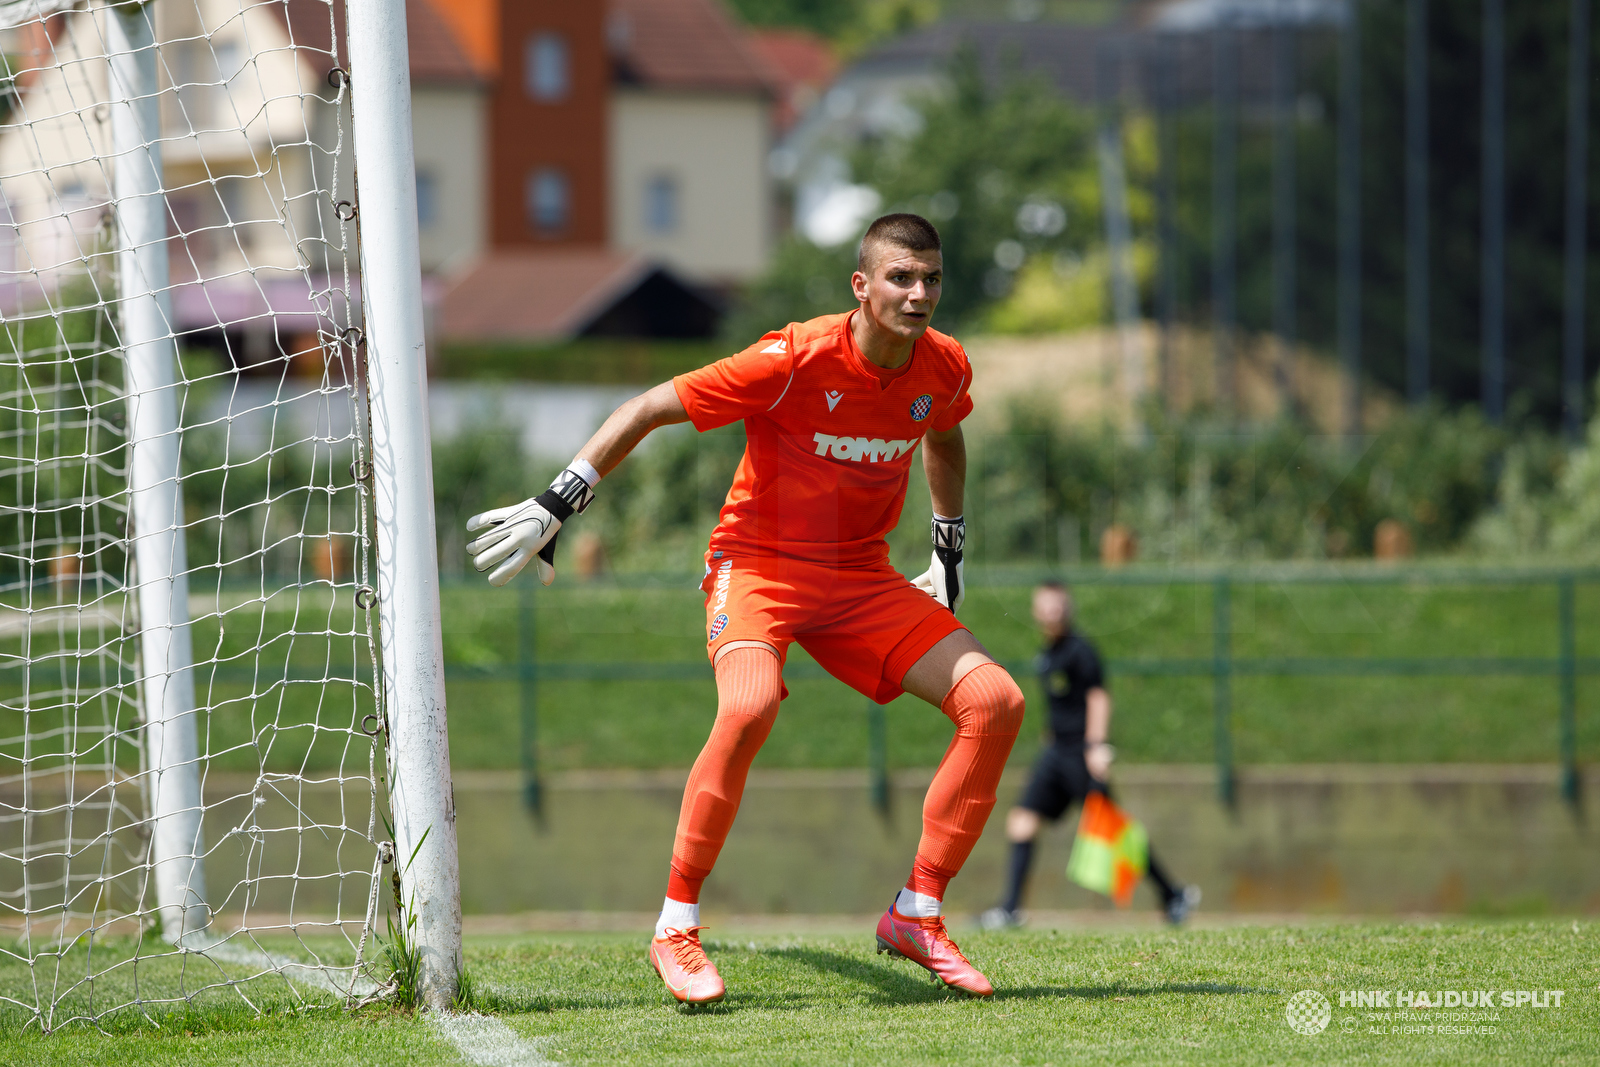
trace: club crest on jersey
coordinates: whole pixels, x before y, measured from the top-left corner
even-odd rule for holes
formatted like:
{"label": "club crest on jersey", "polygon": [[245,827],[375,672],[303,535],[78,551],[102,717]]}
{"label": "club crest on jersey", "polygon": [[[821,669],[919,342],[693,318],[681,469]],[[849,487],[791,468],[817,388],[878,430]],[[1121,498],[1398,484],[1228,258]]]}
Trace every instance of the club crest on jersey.
{"label": "club crest on jersey", "polygon": [[729,616],[725,613],[719,613],[712,621],[709,631],[708,643],[715,640],[723,631],[726,627],[729,621]]}
{"label": "club crest on jersey", "polygon": [[929,394],[923,394],[914,400],[910,408],[910,413],[913,421],[919,422],[924,420],[929,414],[933,405],[933,397]]}

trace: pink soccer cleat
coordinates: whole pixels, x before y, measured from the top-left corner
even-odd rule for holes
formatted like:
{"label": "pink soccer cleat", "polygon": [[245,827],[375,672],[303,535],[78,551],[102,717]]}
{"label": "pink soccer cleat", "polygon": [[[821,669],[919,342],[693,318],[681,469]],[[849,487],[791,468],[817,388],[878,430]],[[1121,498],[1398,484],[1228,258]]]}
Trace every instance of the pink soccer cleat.
{"label": "pink soccer cleat", "polygon": [[703,1004],[722,1000],[727,989],[715,966],[708,958],[701,944],[698,931],[705,927],[696,926],[682,931],[668,928],[666,938],[652,938],[649,951],[649,960],[677,1001],[689,1004]]}
{"label": "pink soccer cleat", "polygon": [[891,906],[877,924],[876,936],[878,952],[908,959],[928,970],[948,987],[973,996],[991,996],[995,989],[987,978],[968,961],[946,932],[942,917],[910,918],[901,915]]}

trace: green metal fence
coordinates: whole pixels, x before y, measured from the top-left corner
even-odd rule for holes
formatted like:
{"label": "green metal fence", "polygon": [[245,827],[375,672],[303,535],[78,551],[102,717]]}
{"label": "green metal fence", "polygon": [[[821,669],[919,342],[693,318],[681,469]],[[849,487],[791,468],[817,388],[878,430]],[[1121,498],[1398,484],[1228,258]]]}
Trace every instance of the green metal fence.
{"label": "green metal fence", "polygon": [[[1212,647],[1209,657],[1125,657],[1107,660],[1108,670],[1118,676],[1212,678],[1213,744],[1220,800],[1232,805],[1235,795],[1233,680],[1240,677],[1303,676],[1348,677],[1427,677],[1494,676],[1552,680],[1558,689],[1561,790],[1569,801],[1577,798],[1577,678],[1600,675],[1600,658],[1577,655],[1576,587],[1600,582],[1600,569],[1582,569],[1266,565],[1228,568],[1071,568],[1049,571],[989,568],[973,585],[1020,586],[1052,576],[1080,588],[1089,585],[1201,586],[1210,588]],[[1556,646],[1549,657],[1423,656],[1238,656],[1234,650],[1234,603],[1240,587],[1307,584],[1552,587],[1556,594]],[[493,666],[446,664],[449,676],[477,680],[515,680],[520,683],[521,760],[526,779],[526,800],[536,815],[543,815],[543,798],[538,739],[538,698],[540,682],[577,680],[629,682],[710,679],[708,662],[550,661],[539,658],[535,610],[538,587],[526,581],[519,585],[518,662]],[[885,809],[889,799],[887,727],[881,706],[868,704],[869,763],[874,801]],[[827,677],[816,663],[798,660],[785,668],[790,679]],[[1028,661],[1007,661],[1004,665],[1016,674],[1032,671]],[[635,578],[631,582],[658,584],[659,578]]]}

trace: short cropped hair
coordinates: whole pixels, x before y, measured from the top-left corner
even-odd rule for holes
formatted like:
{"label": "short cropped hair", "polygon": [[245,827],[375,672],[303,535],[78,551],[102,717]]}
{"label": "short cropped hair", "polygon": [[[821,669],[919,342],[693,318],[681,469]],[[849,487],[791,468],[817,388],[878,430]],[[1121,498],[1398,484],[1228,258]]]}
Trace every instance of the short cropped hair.
{"label": "short cropped hair", "polygon": [[926,219],[913,213],[894,213],[879,217],[869,226],[858,247],[858,271],[867,272],[873,260],[869,252],[881,245],[917,252],[942,250],[938,230]]}

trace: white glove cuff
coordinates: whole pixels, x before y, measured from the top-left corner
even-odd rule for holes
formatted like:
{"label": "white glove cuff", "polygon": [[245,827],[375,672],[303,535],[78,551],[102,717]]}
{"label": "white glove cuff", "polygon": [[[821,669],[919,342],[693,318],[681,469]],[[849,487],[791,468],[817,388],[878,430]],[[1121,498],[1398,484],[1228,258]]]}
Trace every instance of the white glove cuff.
{"label": "white glove cuff", "polygon": [[592,489],[596,486],[601,479],[601,475],[590,462],[582,458],[575,458],[568,466],[566,470],[578,476]]}

